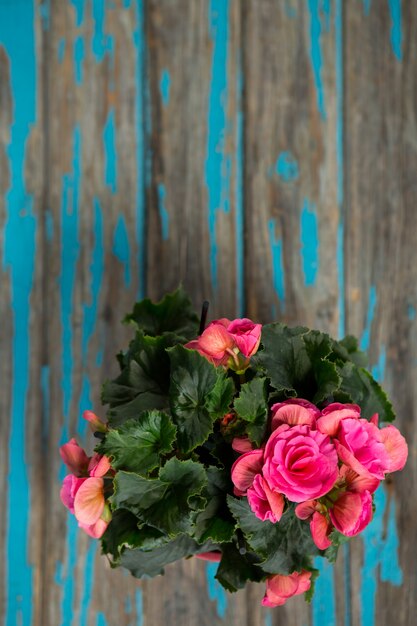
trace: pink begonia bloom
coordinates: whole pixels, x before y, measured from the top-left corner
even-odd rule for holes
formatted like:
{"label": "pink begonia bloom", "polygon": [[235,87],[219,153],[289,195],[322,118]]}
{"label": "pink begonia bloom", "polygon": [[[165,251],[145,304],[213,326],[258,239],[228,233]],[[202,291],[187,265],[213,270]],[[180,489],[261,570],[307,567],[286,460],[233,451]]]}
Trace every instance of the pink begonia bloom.
{"label": "pink begonia bloom", "polygon": [[368,491],[358,492],[353,492],[348,491],[342,493],[329,512],[331,520],[336,529],[344,535],[350,537],[359,533],[368,525],[372,518],[372,496]]}
{"label": "pink begonia bloom", "polygon": [[108,457],[95,453],[91,458],[88,467],[88,472],[90,477],[101,477],[105,475],[111,468],[110,462]]}
{"label": "pink begonia bloom", "polygon": [[310,519],[310,529],[313,540],[315,544],[320,550],[324,550],[330,546],[331,542],[329,536],[333,528],[333,526],[324,513],[326,509],[326,507],[322,505],[316,500],[310,500],[299,504],[295,508],[295,513],[298,518],[303,520]]}
{"label": "pink begonia bloom", "polygon": [[247,490],[247,497],[251,510],[257,517],[263,521],[268,520],[273,523],[278,522],[282,516],[285,504],[284,497],[279,493],[272,491],[261,474],[257,474],[254,478],[252,486]]}
{"label": "pink begonia bloom", "polygon": [[310,529],[313,540],[315,544],[320,550],[324,550],[328,548],[332,543],[329,536],[333,529],[332,523],[327,519],[325,515],[317,511],[312,514],[313,515],[310,521]]}
{"label": "pink begonia bloom", "polygon": [[275,404],[271,407],[272,415],[271,429],[273,431],[282,424],[285,423],[291,426],[299,424],[305,424],[313,428],[316,423],[316,420],[321,414],[319,409],[313,404],[306,400],[298,398],[294,398]]}
{"label": "pink begonia bloom", "polygon": [[90,525],[86,525],[81,523],[78,524],[80,528],[81,528],[90,536],[97,539],[102,537],[107,528],[109,524],[109,521],[104,520],[100,517],[95,523]]}
{"label": "pink begonia bloom", "polygon": [[264,453],[265,462],[262,469],[264,477],[267,481],[270,488],[287,496],[291,502],[302,502],[309,499],[318,498],[331,490],[338,477],[338,460],[335,448],[329,437],[305,425],[290,426],[284,424],[273,432],[268,441]]}
{"label": "pink begonia bloom", "polygon": [[89,422],[91,429],[95,432],[107,432],[107,424],[102,421],[99,417],[89,410],[85,410],[83,413],[83,419]]}
{"label": "pink begonia bloom", "polygon": [[100,477],[92,477],[84,480],[77,490],[74,501],[74,513],[77,520],[81,523],[89,526],[95,524],[101,516],[103,512],[105,504],[104,493],[104,479]]}
{"label": "pink begonia bloom", "polygon": [[247,490],[252,486],[255,476],[261,472],[263,463],[263,449],[256,449],[245,453],[236,460],[231,469],[231,478],[235,487],[234,491],[235,495],[246,495]]}
{"label": "pink begonia bloom", "polygon": [[346,465],[342,465],[339,470],[339,480],[346,485],[349,492],[350,491],[357,492],[368,491],[372,494],[377,488],[381,481],[373,476],[363,474],[359,475],[352,469]]}
{"label": "pink begonia bloom", "polygon": [[389,425],[379,430],[381,439],[389,458],[389,463],[388,472],[398,471],[403,469],[407,460],[408,454],[408,447],[405,439],[394,425]]}
{"label": "pink begonia bloom", "polygon": [[86,475],[89,462],[89,458],[83,449],[79,445],[73,437],[70,441],[60,447],[60,454],[63,461],[66,465],[70,472],[79,477],[83,475]]}
{"label": "pink begonia bloom", "polygon": [[257,324],[246,318],[233,320],[227,327],[228,332],[234,337],[237,346],[242,354],[246,357],[251,357],[257,352],[260,342],[262,326],[261,324]]}
{"label": "pink begonia bloom", "polygon": [[197,558],[201,558],[200,559],[212,562],[220,562],[222,557],[222,555],[221,551],[213,551],[209,552],[204,552],[197,554],[193,555]]}
{"label": "pink begonia bloom", "polygon": [[253,450],[253,445],[251,441],[250,441],[248,437],[235,437],[232,441],[232,449],[236,451],[237,452],[242,454],[247,452]]}
{"label": "pink begonia bloom", "polygon": [[70,473],[64,478],[60,493],[61,500],[65,507],[74,515],[74,500],[78,489],[86,478],[78,478]]}
{"label": "pink begonia bloom", "polygon": [[266,592],[261,605],[268,607],[274,607],[283,605],[290,597],[301,594],[310,589],[311,583],[311,571],[303,571],[301,572],[295,572],[290,575],[276,575],[267,579],[266,584]]}
{"label": "pink begonia bloom", "polygon": [[238,366],[239,362],[237,356],[240,351],[247,358],[253,355],[259,347],[262,325],[253,323],[252,321],[246,318],[231,321],[226,318],[221,318],[210,323],[198,339],[188,342],[184,347],[196,350],[203,356],[204,356],[216,366],[228,366],[231,358]]}
{"label": "pink begonia bloom", "polygon": [[360,406],[353,404],[332,403],[322,410],[321,415],[317,421],[317,428],[324,434],[334,437],[336,435],[341,421],[347,418],[356,419],[360,419]]}
{"label": "pink begonia bloom", "polygon": [[341,421],[339,427],[335,443],[340,460],[351,468],[360,475],[368,475],[383,480],[391,465],[390,457],[383,442],[380,429],[372,423],[364,419],[360,419],[346,418]]}

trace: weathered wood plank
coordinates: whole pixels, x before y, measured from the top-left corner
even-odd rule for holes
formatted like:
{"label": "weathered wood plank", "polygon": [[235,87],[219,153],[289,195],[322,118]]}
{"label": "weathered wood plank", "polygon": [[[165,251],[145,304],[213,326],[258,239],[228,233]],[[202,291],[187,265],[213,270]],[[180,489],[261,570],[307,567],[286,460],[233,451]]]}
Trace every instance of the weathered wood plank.
{"label": "weathered wood plank", "polygon": [[[342,269],[343,249],[338,249],[341,224],[341,208],[342,164],[340,160],[341,123],[341,78],[340,74],[341,34],[341,3],[297,2],[264,2],[246,2],[243,34],[244,46],[245,189],[246,283],[249,316],[262,321],[274,319],[311,326],[337,335],[343,326],[343,292]],[[321,560],[316,561],[321,570],[311,611],[302,599],[293,601],[286,608],[274,612],[275,623],[343,623],[344,595],[335,591],[344,588],[343,556],[337,565],[336,573]]]}
{"label": "weathered wood plank", "polygon": [[139,3],[88,3],[54,2],[52,8],[47,35],[47,93],[49,128],[47,151],[48,188],[46,209],[49,222],[47,249],[47,283],[46,312],[51,414],[48,440],[49,480],[46,508],[50,522],[45,548],[44,611],[42,624],[128,624],[141,619],[141,587],[135,580],[107,567],[105,558],[99,556],[98,543],[79,530],[74,519],[64,511],[58,497],[59,481],[65,473],[57,454],[57,445],[79,433],[90,450],[94,442],[81,418],[82,410],[91,407],[102,414],[99,397],[101,382],[117,371],[113,355],[126,345],[130,333],[119,324],[138,294],[143,291],[144,259],[143,95],[142,90],[143,52],[143,9]]}
{"label": "weathered wood plank", "polygon": [[349,331],[361,336],[362,347],[368,350],[374,374],[383,382],[391,396],[398,414],[398,425],[407,438],[410,446],[410,457],[405,470],[376,493],[377,516],[362,537],[352,545],[352,624],[413,624],[416,610],[416,573],[413,557],[417,540],[415,522],[417,512],[415,498],[410,498],[417,473],[415,422],[416,418],[415,375],[416,328],[415,311],[417,299],[415,270],[416,264],[415,237],[413,226],[416,202],[417,132],[416,30],[417,12],[414,3],[394,3],[346,3],[346,86],[345,115],[346,158],[346,269],[347,323]]}
{"label": "weathered wood plank", "polygon": [[43,317],[42,240],[41,207],[43,190],[43,163],[39,156],[43,151],[42,50],[42,27],[34,3],[17,2],[0,5],[0,216],[2,269],[1,274],[1,375],[4,387],[1,402],[1,460],[0,477],[3,496],[0,523],[1,576],[0,619],[7,625],[37,623],[41,612],[42,558],[44,472],[42,402],[40,387]]}
{"label": "weathered wood plank", "polygon": [[152,183],[148,191],[148,293],[155,298],[176,287],[181,279],[199,305],[205,298],[211,301],[211,315],[233,315],[242,309],[243,304],[241,162],[242,157],[240,103],[241,94],[240,39],[240,3],[235,1],[177,0],[163,3],[155,1],[148,2],[148,70],[152,109]]}

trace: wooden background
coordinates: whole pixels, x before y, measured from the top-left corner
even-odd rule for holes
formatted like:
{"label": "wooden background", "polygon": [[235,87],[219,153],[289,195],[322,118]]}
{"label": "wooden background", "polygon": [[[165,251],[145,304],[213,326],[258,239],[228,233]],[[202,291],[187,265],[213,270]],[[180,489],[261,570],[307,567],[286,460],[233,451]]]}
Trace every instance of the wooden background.
{"label": "wooden background", "polygon": [[[347,626],[414,625],[417,607],[416,386],[417,348],[417,2],[408,0],[25,0],[0,0],[0,246],[1,250],[0,469],[0,615],[5,626],[273,626]],[[78,529],[59,501],[59,483],[64,473],[57,451],[59,444],[75,434],[92,447],[80,411],[91,407],[100,413],[99,382],[117,372],[113,354],[125,345],[130,333],[118,323],[138,296],[158,298],[182,279],[197,305],[209,297],[212,316],[247,315],[261,322],[273,318],[317,327],[340,337],[346,332],[357,334],[375,375],[384,382],[398,412],[398,425],[409,440],[410,456],[406,470],[376,494],[377,512],[372,525],[341,554],[336,569],[323,565],[312,607],[297,599],[272,612],[261,607],[262,586],[254,586],[233,596],[225,594],[214,580],[215,566],[192,560],[169,567],[164,578],[139,583],[121,571],[110,571],[96,544]]]}

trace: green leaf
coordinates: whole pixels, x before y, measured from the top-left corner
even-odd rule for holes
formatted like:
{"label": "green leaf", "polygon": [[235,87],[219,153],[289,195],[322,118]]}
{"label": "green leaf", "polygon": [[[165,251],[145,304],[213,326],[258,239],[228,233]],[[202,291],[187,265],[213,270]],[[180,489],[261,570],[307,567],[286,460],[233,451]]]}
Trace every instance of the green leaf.
{"label": "green leaf", "polygon": [[228,377],[225,372],[220,371],[214,387],[207,397],[206,402],[206,407],[211,417],[217,418],[222,417],[229,412],[231,403],[235,392],[235,386],[232,378]]}
{"label": "green leaf", "polygon": [[369,420],[373,414],[378,413],[381,421],[386,422],[392,422],[395,418],[395,414],[392,405],[383,389],[367,370],[357,367],[353,362],[347,362],[342,366],[337,368],[342,379],[340,390],[342,396],[335,395],[336,401],[346,401],[347,396],[350,402],[358,404],[361,408],[361,415]]}
{"label": "green leaf", "polygon": [[339,359],[345,362],[349,360],[353,362],[359,367],[366,367],[367,363],[367,355],[359,349],[357,338],[351,335],[347,335],[345,338],[338,342],[333,340],[333,347],[332,360]]}
{"label": "green leaf", "polygon": [[315,588],[315,584],[320,572],[316,569],[312,567],[311,567],[309,568],[308,568],[312,575],[310,580],[311,584],[309,589],[304,593],[304,598],[307,603],[311,603],[312,600],[314,595]]}
{"label": "green leaf", "polygon": [[267,424],[268,412],[266,385],[266,378],[255,378],[248,382],[242,385],[239,396],[234,403],[234,407],[236,412],[239,417],[249,423],[246,430],[251,441],[258,447],[260,446],[264,437]]}
{"label": "green leaf", "polygon": [[172,450],[176,432],[176,428],[167,414],[155,410],[143,413],[139,419],[134,418],[125,422],[116,429],[111,429],[107,432],[105,440],[99,447],[99,452],[111,458],[113,468],[139,473],[149,472],[159,465],[161,455],[168,453]]}
{"label": "green leaf", "polygon": [[136,303],[132,313],[126,316],[125,322],[134,324],[147,335],[157,336],[167,332],[174,333],[186,339],[191,339],[197,336],[199,323],[199,319],[193,309],[192,304],[190,299],[181,286],[173,292],[168,294],[158,303],[154,303],[149,299],[145,299],[140,302]]}
{"label": "green leaf", "polygon": [[127,352],[120,360],[123,369],[120,375],[112,381],[108,381],[104,384],[102,394],[102,403],[110,405],[109,421],[112,426],[116,426],[131,418],[139,416],[141,412],[154,409],[161,409],[169,407],[168,395],[169,391],[170,365],[166,349],[179,341],[178,337],[174,335],[165,335],[161,337],[150,337],[138,332],[131,343]]}
{"label": "green leaf", "polygon": [[335,563],[337,558],[339,547],[350,540],[350,538],[346,536],[334,529],[330,534],[328,538],[332,541],[332,545],[325,550],[324,555],[330,563]]}
{"label": "green leaf", "polygon": [[[230,385],[225,378],[223,370],[215,367],[196,351],[187,349],[179,344],[167,351],[171,361],[171,386],[170,390],[171,408],[173,419],[178,428],[177,438],[179,447],[183,453],[187,453],[203,443],[213,430],[213,424],[218,414],[218,409],[224,401],[218,398],[229,397],[231,390]],[[213,408],[217,409],[213,413]]]}
{"label": "green leaf", "polygon": [[274,524],[268,521],[261,521],[253,514],[246,499],[238,499],[228,496],[228,506],[239,525],[252,549],[264,559],[260,565],[265,572],[286,575],[294,571],[303,569],[306,563],[306,555],[320,554],[312,539],[308,523],[298,519],[295,515],[291,506],[286,510],[279,522]]}
{"label": "green leaf", "polygon": [[228,543],[222,547],[222,557],[215,577],[224,588],[230,592],[234,592],[245,587],[247,581],[252,581],[259,582],[265,577],[261,568],[251,561],[251,556],[249,553],[241,554],[234,543]]}
{"label": "green leaf", "polygon": [[114,478],[115,490],[111,500],[114,508],[124,508],[132,512],[143,522],[156,528],[172,537],[179,533],[190,532],[196,511],[201,510],[205,505],[205,498],[194,498],[200,495],[207,484],[206,473],[202,465],[191,460],[181,461],[173,457],[160,469],[159,478],[146,478],[134,473],[119,471]]}
{"label": "green leaf", "polygon": [[208,484],[205,493],[207,504],[206,508],[196,516],[194,536],[200,542],[204,542],[211,539],[216,543],[221,543],[230,541],[234,533],[236,523],[231,515],[226,502],[226,493],[232,489],[232,484],[230,478],[230,473],[216,467],[208,467],[206,471],[208,480]]}
{"label": "green leaf", "polygon": [[290,328],[280,323],[266,324],[262,329],[262,342],[263,348],[255,357],[265,371],[273,386],[278,392],[282,392],[289,396],[295,396],[297,385],[309,375],[311,364],[306,353],[303,337],[309,330],[304,327]]}
{"label": "green leaf", "polygon": [[153,549],[169,541],[169,538],[158,530],[148,526],[141,526],[139,529],[139,522],[136,516],[124,509],[119,509],[114,512],[110,523],[101,539],[103,553],[111,555],[113,560],[112,564],[115,566],[119,564],[121,554],[127,548]]}
{"label": "green leaf", "polygon": [[333,347],[333,342],[329,336],[318,331],[313,331],[303,327],[290,328],[282,324],[274,323],[263,327],[262,336],[263,349],[256,358],[270,379],[273,387],[281,394],[309,399],[315,403],[319,403],[331,396],[339,388],[340,380],[335,363],[328,359]]}
{"label": "green leaf", "polygon": [[189,537],[184,535],[179,536],[165,544],[150,551],[144,551],[140,549],[126,549],[121,556],[121,565],[131,571],[132,575],[138,578],[147,577],[153,577],[164,573],[164,567],[168,564],[183,558],[191,556],[202,549],[197,543]]}

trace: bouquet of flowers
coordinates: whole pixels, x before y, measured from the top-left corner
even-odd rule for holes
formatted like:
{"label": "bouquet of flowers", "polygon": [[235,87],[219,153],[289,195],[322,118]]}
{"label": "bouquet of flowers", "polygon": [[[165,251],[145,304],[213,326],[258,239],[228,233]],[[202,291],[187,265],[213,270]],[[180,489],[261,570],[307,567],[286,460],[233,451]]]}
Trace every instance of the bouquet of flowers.
{"label": "bouquet of flowers", "polygon": [[317,555],[335,561],[339,545],[361,532],[373,519],[373,493],[390,472],[402,469],[407,459],[407,444],[395,425],[380,427],[379,422],[390,423],[394,418],[393,409],[383,390],[364,367],[365,358],[351,335],[338,342],[322,332],[302,327],[290,328],[278,322],[262,326],[247,319],[217,319],[205,327],[206,308],[200,323],[185,292],[180,288],[156,304],[147,299],[137,304],[125,320],[135,331],[127,350],[117,355],[121,374],[103,385],[102,402],[109,407],[105,423],[89,410],[84,413],[99,441],[92,458],[72,439],[61,447],[61,455],[70,472],[63,481],[61,500],[90,536],[101,539],[102,549],[114,567],[123,566],[138,578],[162,574],[166,565],[182,558],[197,557],[219,562],[216,578],[228,591],[236,591],[249,581],[266,582],[264,606],[281,606],[289,597],[306,592],[306,599],[311,598],[316,571],[312,562]]}

